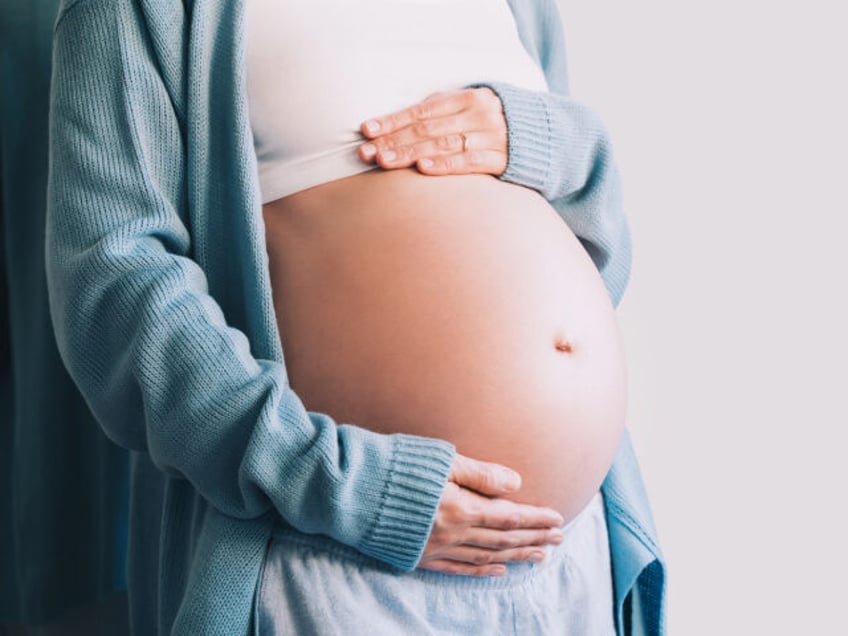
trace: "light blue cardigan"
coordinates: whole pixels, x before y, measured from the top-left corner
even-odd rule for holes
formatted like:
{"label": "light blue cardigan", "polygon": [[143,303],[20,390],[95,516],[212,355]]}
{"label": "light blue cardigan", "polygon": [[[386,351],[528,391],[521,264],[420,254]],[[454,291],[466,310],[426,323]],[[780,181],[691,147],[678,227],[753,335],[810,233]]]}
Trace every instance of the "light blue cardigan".
{"label": "light blue cardigan", "polygon": [[[106,433],[134,453],[129,570],[133,625],[137,633],[235,634],[248,632],[255,587],[275,514],[304,532],[320,532],[406,571],[414,567],[422,553],[455,450],[442,440],[403,435],[381,435],[306,409],[288,384],[273,308],[252,139],[247,115],[243,57],[243,0],[65,0],[57,18],[50,117],[51,156],[48,188],[47,271],[52,316],[62,357]],[[511,136],[509,179],[538,188],[583,241],[617,303],[628,279],[629,239],[607,135],[592,112],[567,97],[564,42],[554,1],[511,1],[523,43],[544,68],[553,94],[518,92],[503,84],[492,85],[502,96]],[[605,485],[619,622],[623,626],[625,598],[639,577],[649,634],[661,631],[663,568],[636,462],[626,437]]]}

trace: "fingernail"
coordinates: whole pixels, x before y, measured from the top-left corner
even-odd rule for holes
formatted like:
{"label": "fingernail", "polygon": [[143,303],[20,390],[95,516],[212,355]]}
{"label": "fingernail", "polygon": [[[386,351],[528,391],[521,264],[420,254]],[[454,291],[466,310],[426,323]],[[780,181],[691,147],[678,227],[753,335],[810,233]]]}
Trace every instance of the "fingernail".
{"label": "fingernail", "polygon": [[428,169],[433,167],[434,163],[431,159],[424,158],[419,161],[419,165],[423,168]]}
{"label": "fingernail", "polygon": [[552,516],[554,521],[551,525],[555,528],[552,529],[557,529],[561,528],[564,524],[564,519],[558,511],[548,508],[548,510]]}
{"label": "fingernail", "polygon": [[504,490],[515,491],[519,490],[521,486],[521,478],[519,474],[509,469],[504,469],[502,472],[501,482]]}
{"label": "fingernail", "polygon": [[377,150],[375,145],[371,144],[365,144],[361,147],[363,156],[367,159],[373,158],[376,154]]}
{"label": "fingernail", "polygon": [[544,556],[544,552],[540,551],[535,551],[530,554],[529,559],[532,562],[539,562],[543,560],[545,555]]}
{"label": "fingernail", "polygon": [[551,539],[550,539],[552,543],[559,544],[564,540],[564,534],[560,531],[554,531],[551,535]]}
{"label": "fingernail", "polygon": [[391,150],[387,150],[383,152],[382,151],[381,156],[384,161],[393,161],[395,160],[397,155],[394,151]]}
{"label": "fingernail", "polygon": [[374,134],[380,130],[380,125],[378,121],[374,120],[370,120],[366,122],[365,126],[367,130],[370,134]]}

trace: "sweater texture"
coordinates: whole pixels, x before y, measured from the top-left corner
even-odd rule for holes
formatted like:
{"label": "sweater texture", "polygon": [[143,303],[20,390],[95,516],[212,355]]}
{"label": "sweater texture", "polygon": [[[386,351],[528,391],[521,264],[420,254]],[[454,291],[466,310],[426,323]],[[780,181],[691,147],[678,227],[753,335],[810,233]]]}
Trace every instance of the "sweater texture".
{"label": "sweater texture", "polygon": [[[289,385],[273,307],[256,166],[245,92],[243,0],[65,0],[56,22],[50,109],[50,168],[46,238],[50,306],[61,355],[107,435],[133,453],[129,572],[132,623],[136,634],[242,634],[250,632],[255,591],[271,527],[277,514],[303,533],[322,533],[405,572],[415,567],[423,551],[456,449],[446,441],[409,435],[382,435],[307,409]],[[617,303],[629,273],[630,243],[608,137],[597,117],[568,97],[561,19],[552,0],[516,0],[510,3],[524,45],[545,71],[551,93],[528,94],[506,85],[491,85],[503,98],[508,125],[521,135],[510,135],[510,164],[504,178],[538,188],[581,239]],[[638,584],[649,633],[661,633],[663,567],[635,458],[626,435],[605,486],[619,626],[624,624],[626,595]]]}

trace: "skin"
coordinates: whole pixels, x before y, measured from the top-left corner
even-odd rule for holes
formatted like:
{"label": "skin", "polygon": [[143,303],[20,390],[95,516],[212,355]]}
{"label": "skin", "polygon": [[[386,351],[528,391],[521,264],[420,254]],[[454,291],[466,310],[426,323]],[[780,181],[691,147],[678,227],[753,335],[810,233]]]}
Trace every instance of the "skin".
{"label": "skin", "polygon": [[[521,479],[517,472],[497,464],[479,461],[457,454],[419,567],[448,573],[470,575],[504,575],[506,570],[503,564],[510,561],[540,561],[545,557],[544,544],[561,544],[563,517],[552,509],[521,504],[498,497],[519,492]],[[491,89],[485,87],[436,93],[401,111],[368,119],[361,124],[361,131],[369,140],[358,148],[360,158],[388,170],[412,167],[426,175],[475,174],[501,175],[507,167],[508,151],[507,127],[500,99]],[[464,152],[461,133],[465,133],[467,148]]]}
{"label": "skin", "polygon": [[562,515],[552,509],[521,504],[497,496],[516,494],[520,489],[521,479],[518,473],[501,465],[479,461],[457,454],[423,555],[417,567],[454,574],[485,576],[500,576],[506,573],[503,563],[511,561],[542,561],[545,556],[544,545],[562,543]]}
{"label": "skin", "polygon": [[[414,167],[423,174],[434,175],[461,174],[485,174],[500,175],[506,170],[508,155],[507,127],[500,99],[490,88],[477,88],[435,93],[419,103],[397,112],[369,119],[361,124],[361,131],[370,141],[362,144],[358,150],[360,158],[367,163],[376,163],[385,169]],[[467,138],[467,150],[463,153],[461,132]]]}

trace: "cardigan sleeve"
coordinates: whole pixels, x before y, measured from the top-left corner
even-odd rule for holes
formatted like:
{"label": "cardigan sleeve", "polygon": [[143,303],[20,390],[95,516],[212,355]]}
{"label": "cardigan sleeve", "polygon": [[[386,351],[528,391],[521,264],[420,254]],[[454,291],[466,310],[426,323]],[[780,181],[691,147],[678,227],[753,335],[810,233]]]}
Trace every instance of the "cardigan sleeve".
{"label": "cardigan sleeve", "polygon": [[[543,70],[550,90],[546,92],[528,90],[505,82],[481,82],[468,85],[490,87],[500,98],[507,124],[508,138],[508,162],[501,179],[537,190],[548,200],[582,243],[598,269],[615,305],[619,303],[629,279],[632,256],[629,227],[622,207],[620,175],[614,161],[608,132],[600,118],[586,106],[569,96],[564,34],[560,15],[555,2],[535,3],[536,11],[519,13],[515,17],[524,20],[526,15],[535,15],[535,22],[519,21],[519,33],[528,51]],[[523,3],[513,1],[514,11],[522,11]]]}
{"label": "cardigan sleeve", "polygon": [[71,1],[56,23],[50,105],[50,146],[46,240],[50,308],[59,348],[65,363],[107,436],[126,448],[148,454],[158,469],[177,479],[185,479],[215,508],[236,518],[255,518],[274,510],[300,531],[324,534],[404,570],[412,570],[422,554],[454,458],[454,447],[445,441],[409,435],[381,435],[351,424],[337,423],[326,414],[308,411],[289,385],[282,362],[253,358],[246,334],[230,326],[210,292],[204,272],[192,258],[192,232],[186,214],[184,134],[131,3],[108,0]]}

